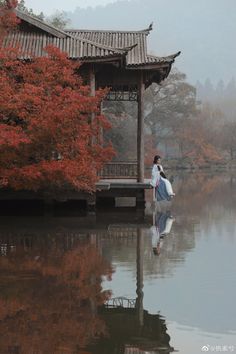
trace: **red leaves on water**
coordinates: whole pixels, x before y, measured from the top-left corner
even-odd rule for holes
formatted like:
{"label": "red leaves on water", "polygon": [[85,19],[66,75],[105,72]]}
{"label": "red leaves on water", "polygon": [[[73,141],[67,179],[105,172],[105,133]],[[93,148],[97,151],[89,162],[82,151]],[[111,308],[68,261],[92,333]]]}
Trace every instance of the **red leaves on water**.
{"label": "red leaves on water", "polygon": [[[105,336],[107,332],[104,322],[95,310],[109,298],[110,293],[102,289],[102,277],[111,277],[112,271],[111,265],[103,259],[96,248],[89,244],[79,244],[71,250],[65,252],[62,247],[56,248],[53,241],[51,249],[49,244],[45,244],[46,248],[42,254],[42,243],[29,252],[25,252],[19,247],[16,252],[0,258],[0,281],[5,284],[6,291],[0,293],[0,330],[1,334],[0,345],[2,352],[7,353],[11,346],[18,347],[21,353],[77,353],[80,347],[81,351],[89,342],[100,336]],[[61,349],[67,347],[67,352]]]}

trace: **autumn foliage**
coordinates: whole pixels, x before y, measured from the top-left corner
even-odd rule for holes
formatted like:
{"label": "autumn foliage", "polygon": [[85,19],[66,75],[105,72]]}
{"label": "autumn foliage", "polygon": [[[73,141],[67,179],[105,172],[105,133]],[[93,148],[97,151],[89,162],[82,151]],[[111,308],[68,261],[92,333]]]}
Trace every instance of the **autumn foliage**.
{"label": "autumn foliage", "polygon": [[186,120],[180,129],[176,131],[176,137],[179,139],[183,157],[189,158],[194,164],[199,165],[205,165],[203,164],[208,161],[215,162],[219,162],[223,160],[221,155],[209,140],[206,135],[205,131],[204,123],[200,116],[198,116],[198,119],[190,119]]}
{"label": "autumn foliage", "polygon": [[[15,189],[26,189],[33,190],[44,189],[73,188],[90,191],[94,189],[98,170],[113,156],[113,148],[109,145],[105,146],[100,136],[101,129],[107,129],[109,125],[104,117],[100,115],[100,105],[105,93],[104,89],[97,91],[95,97],[90,96],[90,88],[84,85],[78,74],[79,64],[68,59],[66,54],[53,47],[45,48],[46,56],[25,61],[18,60],[21,54],[19,50],[8,47],[0,50],[0,187],[9,187]],[[14,13],[5,6],[0,18],[0,28],[9,30],[6,24],[14,25]],[[1,33],[1,37],[4,38],[4,29]],[[95,117],[91,124],[91,116]]]}
{"label": "autumn foliage", "polygon": [[8,0],[1,2],[0,3],[0,43],[4,36],[8,31],[10,31],[15,28],[15,27],[19,22],[14,13],[12,10],[16,7],[18,3],[17,0]]}

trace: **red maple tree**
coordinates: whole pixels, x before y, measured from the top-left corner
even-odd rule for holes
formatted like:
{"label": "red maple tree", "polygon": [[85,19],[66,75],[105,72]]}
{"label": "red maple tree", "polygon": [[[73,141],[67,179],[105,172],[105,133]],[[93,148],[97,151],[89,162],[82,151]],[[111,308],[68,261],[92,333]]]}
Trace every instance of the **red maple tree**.
{"label": "red maple tree", "polygon": [[[97,178],[97,172],[105,162],[109,161],[114,153],[110,145],[105,146],[102,140],[97,138],[102,128],[106,129],[109,125],[104,116],[100,115],[100,104],[105,94],[105,90],[97,90],[95,97],[90,96],[90,86],[85,86],[78,74],[79,64],[68,59],[66,54],[51,46],[44,48],[48,55],[44,57],[36,57],[27,62],[19,60],[20,54],[19,50],[10,47],[6,48],[0,48],[0,187],[7,187],[15,189],[21,189],[36,190],[40,189],[75,188],[80,190],[93,191]],[[13,27],[18,22],[11,8],[17,4],[8,2],[1,7],[0,26],[0,37],[4,40],[4,33]],[[91,122],[91,115],[96,116]]]}

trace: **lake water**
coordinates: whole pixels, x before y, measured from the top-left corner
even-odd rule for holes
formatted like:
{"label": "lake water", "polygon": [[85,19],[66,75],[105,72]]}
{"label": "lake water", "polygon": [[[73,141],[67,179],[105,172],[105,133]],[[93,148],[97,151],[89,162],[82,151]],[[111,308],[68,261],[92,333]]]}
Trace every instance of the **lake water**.
{"label": "lake water", "polygon": [[154,354],[176,351],[182,354],[198,354],[206,351],[231,353],[236,351],[236,179],[233,175],[221,173],[217,175],[189,173],[175,176],[173,185],[176,195],[172,202],[159,204],[152,202],[152,191],[147,192],[147,205],[145,213],[137,212],[131,208],[122,208],[103,210],[94,215],[84,216],[78,211],[42,216],[0,216],[0,353],[29,354]]}

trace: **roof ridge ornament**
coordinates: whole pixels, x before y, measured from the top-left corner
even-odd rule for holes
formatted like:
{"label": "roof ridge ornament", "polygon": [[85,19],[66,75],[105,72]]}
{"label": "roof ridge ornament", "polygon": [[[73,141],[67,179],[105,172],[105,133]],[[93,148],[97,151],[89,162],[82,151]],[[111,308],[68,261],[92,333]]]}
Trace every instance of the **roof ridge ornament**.
{"label": "roof ridge ornament", "polygon": [[153,30],[153,22],[151,22],[149,26],[146,28],[138,32],[144,32],[148,35],[150,32],[151,31]]}
{"label": "roof ridge ornament", "polygon": [[148,28],[149,31],[153,30],[153,22],[151,22]]}
{"label": "roof ridge ornament", "polygon": [[181,53],[181,51],[179,51],[175,53],[166,57],[170,58],[173,58],[174,59],[180,55]]}

